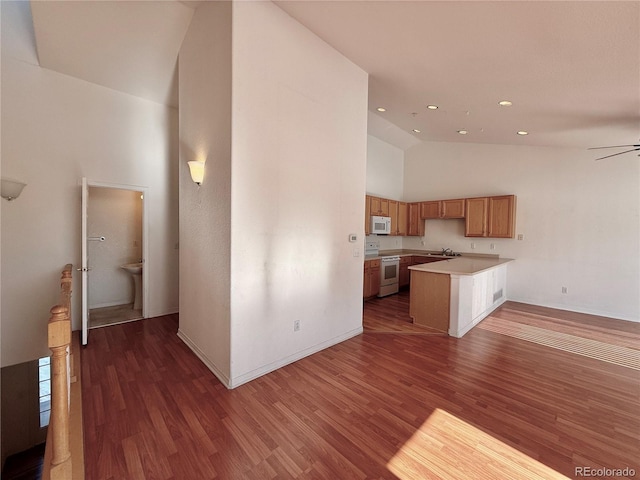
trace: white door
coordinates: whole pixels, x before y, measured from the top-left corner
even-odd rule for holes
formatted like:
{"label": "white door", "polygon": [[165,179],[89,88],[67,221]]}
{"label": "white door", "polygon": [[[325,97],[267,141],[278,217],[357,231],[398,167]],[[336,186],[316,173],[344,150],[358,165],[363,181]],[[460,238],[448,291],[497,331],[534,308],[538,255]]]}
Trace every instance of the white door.
{"label": "white door", "polygon": [[88,187],[87,180],[84,176],[82,179],[82,208],[81,221],[82,225],[81,232],[82,237],[81,241],[82,249],[81,269],[82,277],[82,345],[86,345],[88,341],[89,300],[88,297],[88,271],[89,273],[88,262],[87,216],[88,208]]}

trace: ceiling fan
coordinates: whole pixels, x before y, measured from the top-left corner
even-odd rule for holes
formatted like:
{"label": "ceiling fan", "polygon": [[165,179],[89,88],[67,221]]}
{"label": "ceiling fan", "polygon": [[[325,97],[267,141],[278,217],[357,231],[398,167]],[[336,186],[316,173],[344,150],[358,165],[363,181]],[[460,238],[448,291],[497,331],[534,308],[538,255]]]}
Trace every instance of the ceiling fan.
{"label": "ceiling fan", "polygon": [[636,151],[640,151],[640,144],[631,144],[629,145],[620,145],[612,146],[592,147],[587,149],[590,150],[598,149],[615,148],[623,148],[634,147],[627,150],[609,155],[605,156],[595,159],[597,161],[615,156],[620,155],[627,153]]}

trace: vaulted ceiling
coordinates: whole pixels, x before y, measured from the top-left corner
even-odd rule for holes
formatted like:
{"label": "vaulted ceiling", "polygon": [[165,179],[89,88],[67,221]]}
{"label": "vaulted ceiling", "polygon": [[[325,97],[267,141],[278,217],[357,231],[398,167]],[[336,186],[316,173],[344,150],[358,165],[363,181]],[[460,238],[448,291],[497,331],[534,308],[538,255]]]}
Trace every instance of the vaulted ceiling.
{"label": "vaulted ceiling", "polygon": [[[637,143],[640,136],[640,2],[574,1],[491,2],[487,1],[389,1],[276,1],[277,5],[370,74],[369,103],[371,128],[384,136],[391,123],[404,132],[404,137],[396,135],[390,142],[403,146],[420,141],[437,141],[573,147],[584,148],[597,145]],[[198,0],[186,1],[75,1],[31,1],[38,55],[41,66],[164,104],[176,106],[176,58]],[[512,106],[499,106],[501,100],[512,101]]]}
{"label": "vaulted ceiling", "polygon": [[159,103],[177,106],[177,59],[180,48],[193,14],[193,8],[180,2],[172,1],[32,1],[31,5],[38,58],[41,66],[94,83],[118,90]]}

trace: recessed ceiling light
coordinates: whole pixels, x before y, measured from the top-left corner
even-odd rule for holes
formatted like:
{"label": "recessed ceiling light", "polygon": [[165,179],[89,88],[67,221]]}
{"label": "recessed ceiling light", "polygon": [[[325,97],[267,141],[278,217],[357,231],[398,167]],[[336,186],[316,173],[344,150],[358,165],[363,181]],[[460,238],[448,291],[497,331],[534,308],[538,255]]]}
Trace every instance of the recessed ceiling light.
{"label": "recessed ceiling light", "polygon": [[427,107],[426,108],[431,110],[435,110],[439,108],[437,105],[427,105]]}
{"label": "recessed ceiling light", "polygon": [[463,129],[461,130],[459,130],[456,132],[462,135],[464,135],[468,134],[468,131]]}
{"label": "recessed ceiling light", "polygon": [[377,111],[382,112],[386,112],[386,108],[382,107],[378,107],[377,110]]}
{"label": "recessed ceiling light", "polygon": [[505,100],[501,101],[499,103],[500,106],[511,106],[513,105],[511,101]]}
{"label": "recessed ceiling light", "polygon": [[413,132],[416,133],[420,133],[422,132],[418,129],[413,129]]}
{"label": "recessed ceiling light", "polygon": [[522,131],[518,131],[517,134],[522,136],[527,135],[528,135],[528,132],[526,131],[520,130]]}

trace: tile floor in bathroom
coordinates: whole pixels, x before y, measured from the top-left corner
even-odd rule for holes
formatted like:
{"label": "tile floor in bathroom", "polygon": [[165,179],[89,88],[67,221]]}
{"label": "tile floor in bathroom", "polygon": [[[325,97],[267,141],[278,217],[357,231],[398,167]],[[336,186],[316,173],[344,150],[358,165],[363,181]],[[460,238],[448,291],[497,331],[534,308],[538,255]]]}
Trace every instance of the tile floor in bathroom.
{"label": "tile floor in bathroom", "polygon": [[101,308],[91,309],[89,313],[89,328],[96,328],[143,319],[141,309],[133,309],[133,303],[129,304],[119,305]]}

